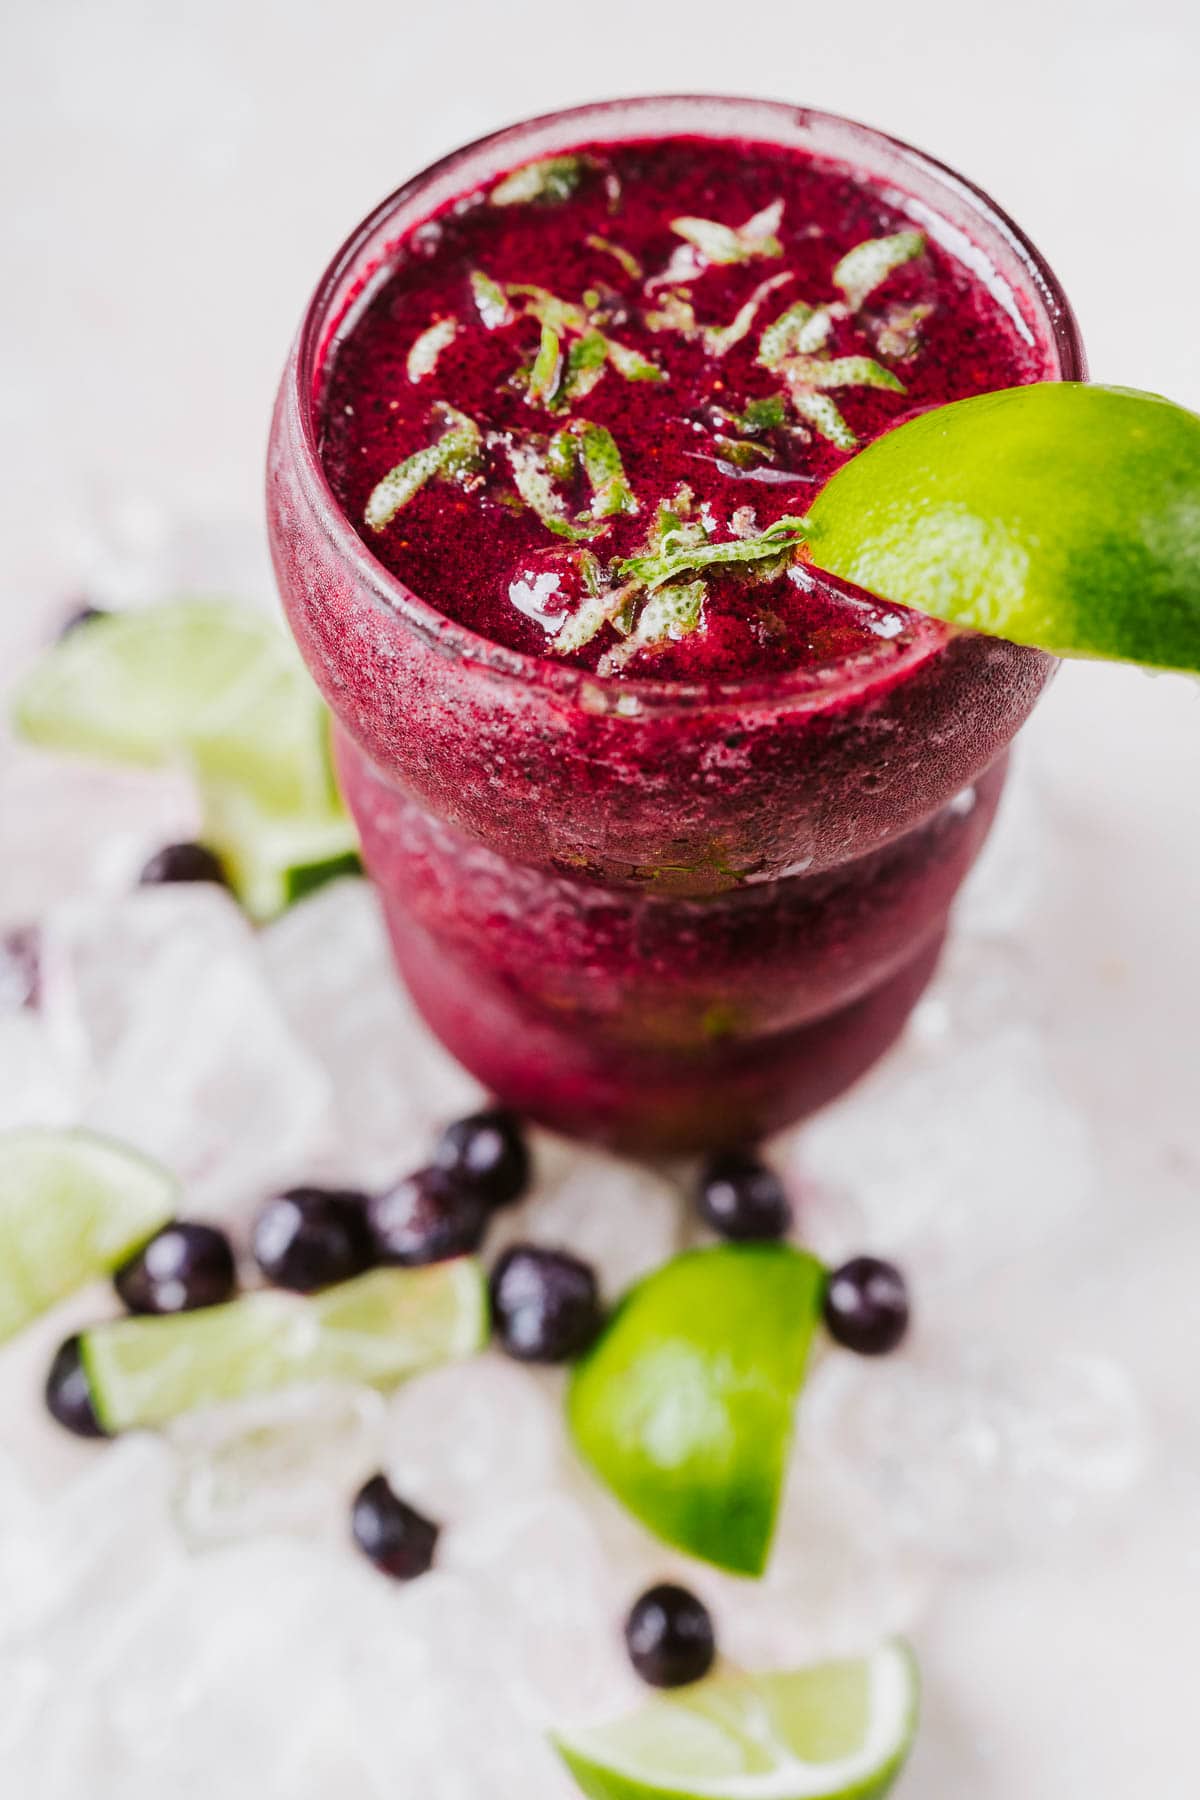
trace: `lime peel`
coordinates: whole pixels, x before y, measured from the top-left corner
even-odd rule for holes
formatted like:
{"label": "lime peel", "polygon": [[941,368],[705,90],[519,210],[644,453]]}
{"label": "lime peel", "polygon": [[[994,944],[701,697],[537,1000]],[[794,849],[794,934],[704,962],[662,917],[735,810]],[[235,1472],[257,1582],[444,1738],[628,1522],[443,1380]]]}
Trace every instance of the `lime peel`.
{"label": "lime peel", "polygon": [[88,1131],[29,1128],[0,1133],[0,1343],[88,1281],[110,1273],[177,1213],[180,1195],[179,1183],[169,1171],[125,1145]]}
{"label": "lime peel", "polygon": [[553,1743],[589,1800],[882,1800],[899,1776],[916,1734],[920,1678],[909,1646],[896,1639],[879,1647],[871,1656],[760,1676],[719,1672],[696,1686],[655,1698],[637,1713],[605,1726],[556,1734]]}
{"label": "lime peel", "polygon": [[96,1327],[81,1338],[81,1352],[97,1414],[110,1431],[160,1426],[184,1412],[315,1382],[351,1382],[387,1388],[434,1364],[471,1355],[483,1347],[488,1331],[486,1289],[480,1264],[473,1258],[461,1258],[423,1268],[377,1270],[308,1298],[275,1291],[253,1292],[227,1304],[177,1316],[120,1319]]}
{"label": "lime peel", "polygon": [[950,623],[1063,656],[1116,660],[1200,674],[1200,416],[1160,397],[1125,388],[1055,382],[1025,386],[933,408],[883,435],[835,473],[809,508],[807,535],[814,564],[894,604],[907,606]]}
{"label": "lime peel", "polygon": [[733,1572],[759,1576],[766,1564],[791,1445],[795,1408],[820,1307],[825,1272],[813,1256],[782,1244],[718,1246],[683,1254],[656,1271],[630,1290],[599,1339],[574,1370],[568,1393],[568,1419],[578,1452],[633,1515],[666,1542]]}

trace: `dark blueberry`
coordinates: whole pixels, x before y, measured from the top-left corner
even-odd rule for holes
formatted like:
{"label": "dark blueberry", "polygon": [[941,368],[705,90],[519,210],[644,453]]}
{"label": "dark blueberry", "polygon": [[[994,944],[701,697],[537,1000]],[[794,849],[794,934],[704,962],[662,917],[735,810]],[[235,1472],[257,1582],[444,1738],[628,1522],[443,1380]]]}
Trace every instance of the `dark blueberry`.
{"label": "dark blueberry", "polygon": [[138,884],[145,886],[174,883],[210,883],[229,886],[229,879],[223,863],[214,851],[204,844],[193,841],[166,845],[148,860],[140,874]]}
{"label": "dark blueberry", "polygon": [[487,1226],[487,1208],[479,1194],[442,1170],[430,1167],[411,1174],[367,1201],[367,1219],[376,1258],[383,1263],[409,1265],[433,1263],[476,1251],[482,1241]]}
{"label": "dark blueberry", "polygon": [[398,1580],[407,1581],[426,1573],[433,1563],[440,1528],[410,1506],[396,1494],[385,1477],[380,1474],[369,1480],[357,1494],[352,1507],[352,1531],[355,1541],[366,1557],[382,1572]]}
{"label": "dark blueberry", "polygon": [[657,1688],[675,1688],[698,1681],[708,1673],[716,1656],[712,1618],[703,1603],[688,1591],[672,1584],[661,1584],[645,1592],[632,1608],[625,1627],[626,1644],[633,1666],[644,1681]]}
{"label": "dark blueberry", "polygon": [[588,1265],[570,1255],[521,1243],[510,1248],[495,1265],[490,1284],[493,1321],[504,1350],[521,1361],[558,1364],[580,1354],[594,1340],[602,1320],[596,1277]]}
{"label": "dark blueberry", "polygon": [[490,1208],[502,1207],[519,1199],[529,1185],[530,1159],[519,1122],[513,1114],[501,1109],[493,1109],[468,1116],[453,1123],[446,1128],[434,1152],[435,1166],[470,1183]]}
{"label": "dark blueberry", "polygon": [[831,1336],[841,1345],[862,1355],[882,1355],[896,1348],[906,1334],[911,1316],[906,1282],[900,1271],[891,1263],[865,1256],[853,1259],[829,1275],[824,1302],[824,1319]]}
{"label": "dark blueberry", "polygon": [[366,1217],[366,1197],[356,1192],[298,1187],[270,1200],[261,1207],[253,1226],[252,1249],[256,1262],[267,1279],[275,1285],[303,1293],[312,1292],[361,1274],[372,1263],[372,1245]]}
{"label": "dark blueberry", "polygon": [[81,603],[74,608],[64,620],[58,631],[59,640],[65,638],[80,627],[94,620],[110,616],[109,611],[86,603]]}
{"label": "dark blueberry", "polygon": [[129,1312],[141,1314],[175,1314],[221,1304],[234,1296],[237,1284],[235,1262],[229,1239],[220,1231],[204,1224],[176,1222],[165,1227],[113,1275],[116,1292]]}
{"label": "dark blueberry", "polygon": [[755,1156],[745,1151],[731,1151],[714,1156],[702,1171],[699,1194],[699,1211],[704,1220],[725,1238],[742,1241],[777,1239],[787,1234],[792,1222],[791,1207],[779,1177]]}
{"label": "dark blueberry", "polygon": [[0,938],[0,1013],[36,1007],[40,998],[41,970],[40,937],[35,926],[18,927]]}
{"label": "dark blueberry", "polygon": [[59,1424],[78,1437],[98,1439],[110,1436],[96,1414],[86,1372],[81,1358],[80,1337],[75,1334],[64,1341],[54,1356],[46,1380],[44,1393],[47,1409]]}

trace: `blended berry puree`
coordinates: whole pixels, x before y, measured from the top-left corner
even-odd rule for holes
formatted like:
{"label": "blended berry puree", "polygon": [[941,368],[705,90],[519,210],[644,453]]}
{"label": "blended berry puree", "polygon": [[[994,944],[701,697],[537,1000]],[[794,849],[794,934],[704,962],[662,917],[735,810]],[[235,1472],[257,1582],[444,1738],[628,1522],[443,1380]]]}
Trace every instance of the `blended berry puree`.
{"label": "blended berry puree", "polygon": [[919,627],[911,615],[812,583],[794,521],[827,477],[860,447],[910,414],[934,404],[1045,377],[1049,354],[1034,332],[902,210],[904,199],[849,168],[782,147],[690,138],[599,145],[524,167],[453,204],[408,234],[336,343],[325,373],[320,453],[338,501],[379,560],[430,605],[496,643],[610,673],[700,680],[829,665],[865,655],[886,665]]}

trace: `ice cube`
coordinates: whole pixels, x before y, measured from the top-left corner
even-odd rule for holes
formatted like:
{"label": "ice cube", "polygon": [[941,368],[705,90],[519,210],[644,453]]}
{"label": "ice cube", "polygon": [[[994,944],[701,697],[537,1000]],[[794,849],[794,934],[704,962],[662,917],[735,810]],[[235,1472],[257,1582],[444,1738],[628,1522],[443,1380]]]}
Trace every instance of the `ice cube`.
{"label": "ice cube", "polygon": [[[830,1109],[776,1140],[771,1151],[800,1196],[811,1188],[821,1196],[814,1212],[820,1238],[813,1246],[832,1261],[863,1251],[896,1256],[919,1272],[921,1292],[938,1295],[939,1306],[972,1306],[968,1277],[1029,1253],[1076,1225],[1094,1189],[1095,1172],[1090,1133],[1054,1077],[1044,1037],[1032,1022],[1012,1020],[924,1035],[915,1029],[904,1048]],[[956,1298],[943,1291],[959,1283]]]}
{"label": "ice cube", "polygon": [[434,1134],[447,1120],[473,1109],[481,1098],[478,1085],[449,1057],[417,1017],[396,976],[376,895],[368,882],[345,879],[330,885],[288,912],[261,935],[263,957],[272,988],[295,1036],[321,1067],[331,1088],[335,1130],[321,1168],[328,1179],[376,1185],[427,1162]]}
{"label": "ice cube", "polygon": [[256,936],[230,897],[218,888],[196,884],[143,889],[117,897],[73,902],[56,909],[46,924],[46,940],[57,975],[46,996],[45,1017],[61,1053],[81,1069],[80,1121],[130,1142],[174,1168],[187,1185],[189,1210],[223,1218],[244,1212],[264,1192],[303,1178],[325,1149],[332,1129],[328,1085],[318,1065],[294,1039],[263,975]]}
{"label": "ice cube", "polygon": [[468,1521],[518,1497],[543,1490],[553,1477],[557,1460],[566,1452],[561,1407],[554,1381],[492,1353],[435,1370],[404,1386],[391,1402],[387,1430],[387,1470],[395,1488],[412,1503],[440,1521]]}
{"label": "ice cube", "polygon": [[583,1506],[566,1494],[553,1492],[513,1502],[448,1532],[442,1557],[447,1567],[469,1576],[482,1597],[507,1648],[503,1678],[517,1712],[536,1726],[603,1718],[619,1713],[640,1697],[621,1646],[622,1596],[605,1561],[602,1546]]}
{"label": "ice cube", "polygon": [[172,1504],[184,1540],[197,1549],[259,1534],[291,1534],[345,1538],[347,1499],[378,1465],[385,1403],[373,1390],[317,1385],[235,1405],[185,1415],[171,1426],[168,1436],[176,1457]]}
{"label": "ice cube", "polygon": [[981,1561],[1045,1547],[1066,1526],[1075,1533],[1091,1519],[1098,1523],[1136,1486],[1147,1459],[1146,1439],[1137,1395],[1126,1372],[1108,1358],[1070,1352],[1026,1365],[993,1346],[964,1347],[946,1339],[930,1338],[882,1364],[864,1365],[848,1357],[828,1356],[810,1382],[803,1404],[804,1429],[815,1459],[827,1458],[848,1484],[876,1500],[883,1528],[896,1539],[950,1561]]}

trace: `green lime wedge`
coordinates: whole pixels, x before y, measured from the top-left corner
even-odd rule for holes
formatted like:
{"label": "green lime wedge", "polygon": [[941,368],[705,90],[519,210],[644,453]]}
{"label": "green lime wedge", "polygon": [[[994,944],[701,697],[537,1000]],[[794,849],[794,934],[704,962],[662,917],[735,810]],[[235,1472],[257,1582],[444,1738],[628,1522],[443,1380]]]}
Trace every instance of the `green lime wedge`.
{"label": "green lime wedge", "polygon": [[355,831],[347,814],[337,805],[306,811],[274,811],[264,806],[254,794],[232,783],[202,783],[205,840],[218,852],[233,889],[250,917],[264,923],[298,900],[336,876],[363,872]]}
{"label": "green lime wedge", "polygon": [[637,1712],[611,1725],[555,1736],[555,1746],[589,1800],[879,1800],[890,1791],[910,1751],[917,1725],[919,1684],[916,1662],[907,1645],[890,1641],[868,1657],[768,1675],[717,1674],[699,1684],[652,1700]]}
{"label": "green lime wedge", "polygon": [[1157,668],[1200,672],[1200,417],[1160,397],[1122,388],[1050,382],[980,396],[933,409],[897,426],[839,469],[817,497],[809,513],[811,555],[817,565],[886,599],[958,625],[1063,655],[1117,659]]}
{"label": "green lime wedge", "polygon": [[345,1382],[387,1388],[436,1363],[469,1356],[483,1347],[489,1330],[486,1289],[480,1264],[471,1257],[418,1268],[377,1270],[307,1299],[276,1291],[258,1291],[221,1306],[176,1316],[127,1318],[100,1325],[82,1336],[82,1354],[98,1416],[110,1431],[157,1426],[196,1408],[262,1395],[302,1383]]}
{"label": "green lime wedge", "polygon": [[100,617],[62,639],[45,654],[16,692],[15,729],[36,745],[148,766],[182,762],[210,780],[235,781],[275,811],[328,810],[335,802],[326,710],[289,639],[272,617],[236,603],[214,599],[187,599],[155,608]]}
{"label": "green lime wedge", "polygon": [[121,1145],[86,1131],[29,1128],[0,1133],[0,1343],[41,1313],[92,1279],[109,1274],[176,1214],[179,1197],[178,1183],[166,1169]]}
{"label": "green lime wedge", "polygon": [[716,1247],[684,1254],[656,1271],[631,1290],[596,1343],[574,1370],[568,1394],[568,1420],[578,1451],[624,1505],[660,1538],[709,1562],[742,1574],[760,1575],[766,1564],[792,1439],[794,1412],[821,1303],[824,1272],[814,1257],[782,1244]]}

